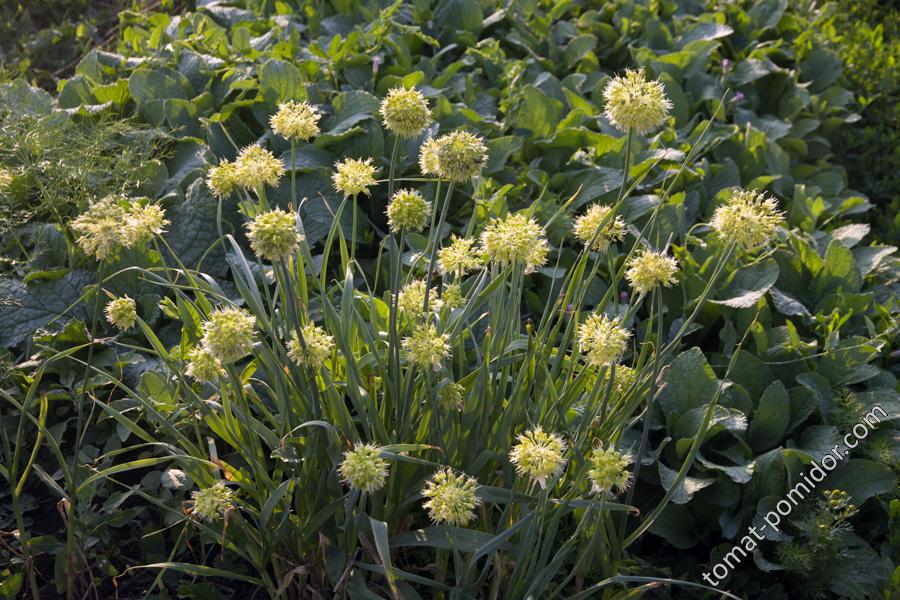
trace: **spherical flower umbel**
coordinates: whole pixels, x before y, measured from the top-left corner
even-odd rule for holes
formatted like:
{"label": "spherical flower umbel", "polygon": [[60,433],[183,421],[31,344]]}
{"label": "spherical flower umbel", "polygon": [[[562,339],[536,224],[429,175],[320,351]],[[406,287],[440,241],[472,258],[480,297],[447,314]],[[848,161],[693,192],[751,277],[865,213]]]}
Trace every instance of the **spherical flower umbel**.
{"label": "spherical flower umbel", "polygon": [[578,327],[578,341],[580,350],[585,354],[589,364],[596,367],[600,367],[617,363],[621,358],[627,348],[630,332],[620,326],[618,320],[612,320],[605,314],[594,314],[588,316],[586,320]]}
{"label": "spherical flower umbel", "polygon": [[448,334],[439,335],[434,324],[422,324],[415,328],[411,336],[402,339],[402,345],[412,363],[424,369],[431,367],[434,371],[440,370],[442,361],[450,355],[450,339]]}
{"label": "spherical flower umbel", "polygon": [[667,97],[662,83],[658,80],[648,81],[643,68],[637,70],[627,69],[625,75],[615,77],[609,82],[604,90],[604,97],[606,102],[605,115],[612,125],[624,132],[631,130],[642,135],[658,128],[665,121],[672,106],[671,102]]}
{"label": "spherical flower umbel", "polygon": [[466,304],[466,299],[459,284],[453,283],[454,284],[447,285],[443,292],[441,299],[443,306],[452,309],[460,308]]}
{"label": "spherical flower umbel", "polygon": [[783,213],[779,211],[777,201],[763,193],[751,190],[737,189],[725,204],[717,207],[713,215],[710,225],[724,242],[733,242],[739,247],[745,250],[751,250],[767,244],[774,236],[776,227],[783,219]]}
{"label": "spherical flower umbel", "polygon": [[[463,183],[481,174],[487,162],[487,148],[482,138],[461,130],[452,132],[437,139],[433,146],[429,145],[429,150],[434,152],[435,165],[437,174],[442,178],[457,183]],[[424,161],[423,157],[420,162]]]}
{"label": "spherical flower umbel", "polygon": [[423,175],[436,175],[439,173],[438,152],[439,143],[437,139],[433,138],[429,138],[424,141],[420,147],[419,160],[420,169]]}
{"label": "spherical flower umbel", "polygon": [[456,474],[451,469],[447,468],[436,472],[428,482],[422,492],[423,496],[429,499],[422,505],[428,510],[430,518],[436,523],[445,523],[462,526],[469,524],[475,517],[475,509],[482,501],[476,496],[477,486],[476,480],[463,474]]}
{"label": "spherical flower umbel", "polygon": [[302,237],[297,227],[296,216],[292,213],[277,209],[258,214],[254,219],[247,224],[248,237],[252,248],[258,256],[271,261],[275,261],[287,258],[297,250]]}
{"label": "spherical flower umbel", "polygon": [[675,258],[667,256],[663,253],[643,250],[629,261],[625,277],[637,293],[646,293],[659,285],[667,287],[676,282],[676,273],[678,269],[678,264]]}
{"label": "spherical flower umbel", "polygon": [[503,266],[512,265],[523,265],[526,272],[531,272],[541,267],[545,263],[549,247],[544,235],[544,231],[537,221],[523,213],[509,215],[502,219],[496,219],[486,227],[481,236],[481,249],[489,261]]}
{"label": "spherical flower umbel", "polygon": [[475,246],[476,242],[475,238],[461,238],[452,234],[449,245],[438,251],[438,266],[441,274],[451,274],[457,277],[461,277],[467,273],[480,267],[482,263],[482,255]]}
{"label": "spherical flower umbel", "polygon": [[632,461],[630,455],[619,452],[616,448],[605,448],[601,445],[593,449],[588,459],[589,468],[588,475],[592,483],[592,491],[596,493],[614,492],[621,494],[630,486],[632,478],[628,468]]}
{"label": "spherical flower umbel", "polygon": [[220,481],[213,485],[213,486],[195,491],[192,495],[193,513],[203,521],[215,521],[221,518],[234,504],[233,498],[234,494],[232,490],[225,486],[224,482]]}
{"label": "spherical flower umbel", "polygon": [[510,452],[510,460],[515,466],[517,472],[536,481],[542,489],[546,488],[547,479],[555,476],[561,472],[565,464],[564,454],[566,447],[565,441],[558,435],[546,432],[539,426],[516,436],[518,442]]}
{"label": "spherical flower umbel", "polygon": [[220,360],[215,357],[212,353],[202,346],[196,346],[188,355],[188,360],[186,370],[186,374],[199,383],[214,382],[225,375],[226,372]]}
{"label": "spherical flower umbel", "polygon": [[0,194],[5,194],[8,190],[12,183],[13,179],[13,172],[8,169],[4,168],[0,168]]}
{"label": "spherical flower umbel", "polygon": [[357,197],[360,193],[371,195],[369,188],[376,185],[375,174],[377,169],[372,163],[372,158],[361,160],[348,158],[335,164],[335,172],[332,176],[333,184],[336,190],[346,197]]}
{"label": "spherical flower umbel", "polygon": [[122,234],[126,241],[126,246],[132,246],[142,241],[164,233],[164,228],[169,222],[165,217],[164,209],[156,204],[143,204],[136,202],[132,202],[128,212],[124,229]]}
{"label": "spherical flower umbel", "polygon": [[127,296],[114,299],[107,303],[105,310],[107,321],[119,329],[124,331],[133,327],[137,319],[136,304],[134,300]]}
{"label": "spherical flower umbel", "polygon": [[294,363],[312,368],[322,368],[327,360],[331,355],[334,347],[334,338],[322,328],[311,322],[301,327],[302,343],[299,335],[294,332],[288,345],[288,355]]}
{"label": "spherical flower umbel", "polygon": [[372,444],[357,444],[354,449],[346,451],[339,467],[339,473],[342,481],[350,487],[364,492],[371,493],[378,491],[384,486],[389,473],[387,461],[381,457],[380,450]]}
{"label": "spherical flower umbel", "polygon": [[[417,319],[424,316],[423,310],[425,302],[426,282],[423,280],[414,280],[402,288],[398,295],[397,301],[398,311],[400,314],[410,318]],[[430,311],[439,311],[442,305],[441,300],[437,298],[436,290],[432,287],[428,292],[429,298],[428,306]]]}
{"label": "spherical flower umbel", "polygon": [[244,310],[233,307],[224,307],[214,311],[203,325],[204,334],[202,340],[203,347],[214,357],[226,364],[234,362],[242,358],[251,352],[255,339],[255,317]]}
{"label": "spherical flower umbel", "polygon": [[388,204],[387,213],[389,226],[392,232],[397,232],[401,230],[418,232],[423,230],[428,224],[431,213],[431,204],[416,190],[402,189],[395,193]]}
{"label": "spherical flower umbel", "polygon": [[78,234],[76,241],[85,253],[95,256],[99,260],[103,260],[113,253],[117,248],[130,246],[134,241],[124,234],[126,233],[128,213],[117,198],[110,196],[92,204],[85,213],[81,214],[72,222],[71,227],[74,232]]}
{"label": "spherical flower umbel", "polygon": [[381,105],[380,111],[385,127],[401,138],[411,138],[420,134],[433,120],[426,100],[420,92],[414,89],[395,88],[390,90]]}
{"label": "spherical flower umbel", "polygon": [[593,251],[602,252],[607,250],[612,242],[620,241],[625,233],[625,222],[618,216],[613,215],[612,207],[599,204],[592,204],[585,213],[577,218],[574,225],[574,234],[586,245],[590,244]]}
{"label": "spherical flower umbel", "polygon": [[236,164],[224,159],[216,166],[211,168],[208,173],[207,180],[207,186],[214,196],[218,198],[224,198],[230,195],[238,185],[238,172]]}
{"label": "spherical flower umbel", "polygon": [[317,108],[306,102],[289,101],[279,104],[279,111],[270,118],[270,125],[273,132],[289,140],[307,141],[320,133],[318,123],[321,115]]}
{"label": "spherical flower umbel", "polygon": [[235,171],[234,176],[236,184],[248,190],[263,190],[266,186],[276,187],[284,173],[284,166],[281,160],[277,158],[269,151],[256,144],[253,144],[244,148],[239,154],[235,162]]}

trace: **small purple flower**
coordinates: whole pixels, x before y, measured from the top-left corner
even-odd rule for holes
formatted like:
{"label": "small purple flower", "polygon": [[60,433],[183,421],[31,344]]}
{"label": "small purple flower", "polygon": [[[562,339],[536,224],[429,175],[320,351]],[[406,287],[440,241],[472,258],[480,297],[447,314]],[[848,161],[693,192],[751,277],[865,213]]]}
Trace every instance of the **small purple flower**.
{"label": "small purple flower", "polygon": [[726,58],[727,59],[723,59],[721,63],[721,67],[723,74],[727,74],[731,67],[732,63],[732,61]]}
{"label": "small purple flower", "polygon": [[741,103],[745,99],[745,95],[741,92],[740,91],[736,92],[732,100],[736,103]]}

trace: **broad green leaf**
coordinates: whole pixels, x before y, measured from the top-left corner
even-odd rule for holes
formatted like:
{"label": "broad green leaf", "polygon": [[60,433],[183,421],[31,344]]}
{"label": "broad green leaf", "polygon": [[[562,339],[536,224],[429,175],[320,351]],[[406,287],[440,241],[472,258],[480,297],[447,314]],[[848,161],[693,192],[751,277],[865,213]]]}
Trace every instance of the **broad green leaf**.
{"label": "broad green leaf", "polygon": [[776,380],[764,392],[750,422],[748,432],[748,440],[754,451],[762,451],[779,444],[785,435],[790,419],[790,403],[787,391],[782,383]]}
{"label": "broad green leaf", "polygon": [[720,294],[725,297],[720,300],[713,300],[713,302],[734,308],[747,308],[753,306],[774,284],[778,280],[779,270],[777,263],[772,259],[768,259],[751,267],[740,269],[736,274],[725,291]]}

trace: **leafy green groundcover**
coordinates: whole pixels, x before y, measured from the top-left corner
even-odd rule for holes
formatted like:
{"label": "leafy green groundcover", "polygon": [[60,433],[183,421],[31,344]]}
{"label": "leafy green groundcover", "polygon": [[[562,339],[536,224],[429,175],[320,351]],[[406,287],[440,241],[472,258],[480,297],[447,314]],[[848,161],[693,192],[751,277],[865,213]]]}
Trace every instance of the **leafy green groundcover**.
{"label": "leafy green groundcover", "polygon": [[[428,96],[441,133],[464,126],[487,139],[490,160],[467,200],[451,207],[447,234],[464,230],[473,211],[478,229],[496,214],[536,204],[536,218],[545,223],[570,196],[572,217],[592,202],[616,202],[626,141],[603,119],[602,90],[610,74],[637,64],[660,79],[673,103],[672,120],[657,136],[634,140],[632,178],[644,177],[625,202],[623,215],[639,229],[655,211],[682,267],[681,285],[662,294],[668,314],[682,315],[710,279],[713,250],[698,242],[715,203],[733,186],[767,189],[781,200],[792,234],[768,257],[748,266],[734,263],[692,325],[684,344],[704,349],[684,352],[670,366],[649,432],[650,460],[642,467],[633,502],[648,507],[669,488],[730,360],[735,360],[712,425],[687,479],[646,536],[630,547],[629,573],[695,580],[741,536],[754,517],[784,495],[810,458],[829,448],[876,403],[896,411],[896,369],[888,360],[896,348],[896,260],[893,248],[872,242],[866,216],[873,206],[861,193],[848,188],[846,171],[834,162],[832,146],[855,118],[852,93],[840,86],[840,59],[830,48],[799,46],[809,22],[784,1],[762,1],[745,6],[730,3],[614,2],[601,5],[514,3],[505,8],[460,0],[388,7],[315,3],[295,12],[290,3],[198,3],[197,11],[180,15],[123,13],[118,52],[91,51],[52,101],[18,81],[3,88],[26,111],[50,112],[76,124],[127,118],[159,135],[144,175],[129,175],[130,191],[162,200],[171,221],[166,240],[180,260],[217,278],[228,296],[235,296],[228,271],[236,255],[218,244],[217,218],[242,241],[236,206],[218,204],[202,182],[209,167],[256,140],[273,149],[296,175],[297,196],[316,199],[299,207],[308,243],[320,255],[341,198],[331,188],[332,164],[343,156],[370,156],[387,166],[393,148],[376,115],[380,100],[390,87],[415,85]],[[772,539],[729,580],[728,589],[749,597],[793,597],[802,593],[861,598],[887,588],[892,558],[888,514],[896,515],[897,440],[887,422],[828,483],[849,492],[862,511],[838,540],[805,557],[815,541],[816,504],[793,516],[788,539]],[[90,341],[91,302],[78,303],[97,267],[75,250],[65,224],[84,199],[5,235],[10,267],[2,284],[0,340],[12,362],[24,362],[3,383],[19,399],[41,357]],[[23,499],[35,553],[58,585],[75,547],[103,585],[130,565],[167,561],[172,540],[158,531],[168,523],[139,493],[99,479],[84,494],[71,528],[41,519],[65,493],[50,448],[44,447]],[[289,145],[266,129],[278,102],[295,97],[325,108],[321,135],[291,156]],[[56,439],[73,440],[82,370],[62,362],[42,390],[52,402],[49,424]],[[537,317],[565,269],[577,260],[567,224],[559,220],[547,233],[559,251],[559,264],[529,277],[523,305]],[[124,273],[103,287],[139,300],[141,316],[169,343],[176,343],[181,327],[157,308],[162,290],[133,273]],[[93,412],[78,462],[100,469],[111,467],[131,432]],[[93,360],[135,384],[150,386],[160,365],[111,343],[96,346]],[[364,204],[360,260],[374,273],[387,196],[382,189]],[[150,463],[127,480],[174,508],[187,495],[162,486],[160,467]],[[14,155],[4,158],[18,202],[34,202],[39,187]],[[163,253],[135,251],[104,265],[104,273],[162,264]],[[400,144],[398,173],[416,177],[418,139]],[[666,197],[662,193],[692,147],[697,154]],[[286,180],[269,198],[284,207],[292,194]],[[585,302],[600,300],[609,278],[599,277]],[[634,328],[643,340],[648,332],[649,311],[639,313]],[[206,582],[182,594],[215,594]],[[109,190],[91,179],[86,187],[99,197]],[[739,338],[752,322],[750,342],[737,349]],[[130,571],[117,581],[146,585]],[[18,416],[13,404],[3,403],[4,415]],[[3,531],[17,527],[5,516]]]}

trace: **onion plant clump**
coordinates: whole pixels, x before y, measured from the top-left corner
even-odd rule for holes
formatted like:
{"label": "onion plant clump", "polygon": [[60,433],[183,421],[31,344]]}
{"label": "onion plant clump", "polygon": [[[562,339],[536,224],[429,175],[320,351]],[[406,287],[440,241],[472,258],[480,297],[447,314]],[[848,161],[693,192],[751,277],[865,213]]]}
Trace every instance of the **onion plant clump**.
{"label": "onion plant clump", "polygon": [[[680,315],[664,312],[661,293],[678,284],[678,265],[656,211],[639,227],[627,221],[623,205],[637,182],[630,177],[631,149],[640,136],[663,125],[670,106],[659,85],[632,71],[610,83],[608,114],[627,139],[622,184],[616,202],[571,215],[575,197],[562,200],[558,212],[542,222],[533,206],[470,223],[466,237],[442,237],[450,206],[469,202],[461,192],[480,177],[487,158],[487,141],[468,131],[449,131],[421,143],[421,175],[403,180],[372,157],[346,158],[337,164],[332,183],[344,197],[318,260],[307,242],[298,207],[309,200],[296,196],[295,173],[263,147],[254,145],[211,168],[207,182],[217,198],[237,197],[246,220],[249,250],[228,233],[219,240],[232,252],[232,276],[239,296],[229,295],[210,278],[177,262],[142,272],[168,292],[161,309],[182,324],[180,344],[166,347],[129,299],[112,299],[105,313],[131,345],[162,363],[178,414],[163,416],[153,395],[109,378],[139,409],[122,413],[98,398],[97,405],[157,452],[153,459],[187,475],[193,483],[181,511],[150,498],[179,530],[168,561],[150,567],[231,578],[262,587],[273,597],[302,597],[310,590],[344,592],[362,584],[405,598],[446,593],[466,597],[548,598],[621,575],[629,545],[651,526],[685,477],[716,407],[711,404],[669,490],[640,515],[630,504],[662,375],[727,264],[774,240],[775,207],[736,191],[738,217],[719,214],[716,222],[691,239],[718,249],[710,285]],[[566,217],[574,217],[577,259],[556,282],[540,316],[524,319],[521,307],[529,279],[558,260],[546,229]],[[387,270],[386,279],[360,268],[356,245],[356,206],[380,194],[388,198],[389,230],[380,242],[377,267]],[[408,138],[420,135],[433,119],[418,91],[401,90],[389,93],[381,113],[390,136]],[[316,138],[318,107],[286,102],[272,118],[273,133],[294,143]],[[724,236],[734,224],[753,221],[755,211],[763,211],[750,244]],[[290,177],[292,196],[288,206],[273,207],[269,190]],[[146,227],[129,239],[108,242],[164,244],[157,228]],[[199,542],[208,560],[203,568],[177,559]],[[589,288],[598,278],[606,287],[602,297],[589,304]],[[637,333],[631,328],[639,311],[649,316],[649,327]],[[123,462],[96,479],[147,465]],[[341,229],[340,215],[353,210],[353,232]],[[114,206],[126,222],[135,209],[119,201]],[[94,238],[83,246],[104,258]],[[660,190],[662,206],[672,187]]]}

